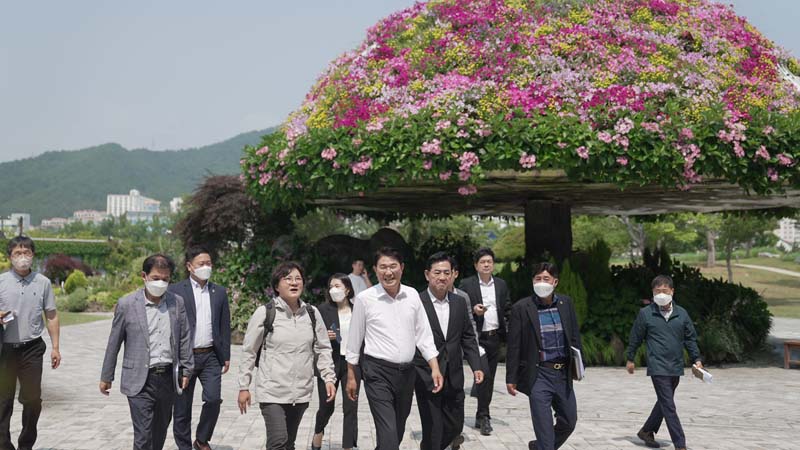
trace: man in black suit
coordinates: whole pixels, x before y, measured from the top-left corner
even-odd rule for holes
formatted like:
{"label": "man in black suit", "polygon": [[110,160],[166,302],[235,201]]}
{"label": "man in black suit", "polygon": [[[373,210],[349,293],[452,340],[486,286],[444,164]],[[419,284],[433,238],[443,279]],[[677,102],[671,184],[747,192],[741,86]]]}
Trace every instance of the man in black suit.
{"label": "man in black suit", "polygon": [[[192,334],[195,368],[186,391],[176,399],[174,413],[173,434],[179,450],[210,450],[209,442],[212,437],[220,412],[221,396],[221,376],[230,369],[230,344],[231,336],[230,313],[226,288],[208,281],[212,271],[212,261],[209,250],[201,246],[191,246],[186,251],[185,260],[189,278],[170,286],[168,290],[184,298],[188,320]],[[192,442],[191,416],[194,388],[199,378],[203,389],[203,405],[196,433],[196,440]]]}
{"label": "man in black suit", "polygon": [[[554,450],[562,446],[575,428],[577,417],[576,401],[572,383],[572,372],[578,368],[573,367],[570,346],[582,349],[577,317],[570,297],[553,293],[558,281],[558,269],[554,264],[540,263],[534,268],[533,277],[534,295],[518,301],[512,308],[509,323],[506,362],[506,379],[508,394],[515,395],[519,392],[528,395],[536,441],[529,442],[529,450]],[[554,411],[556,419],[554,427],[553,420]]]}
{"label": "man in black suit", "polygon": [[480,429],[482,435],[490,435],[492,430],[490,419],[490,408],[501,340],[505,339],[506,329],[506,322],[505,315],[510,305],[510,296],[508,287],[504,280],[492,275],[494,268],[494,252],[488,248],[481,248],[474,253],[473,258],[477,275],[464,279],[459,287],[468,294],[479,336],[479,344],[485,351],[485,380],[477,389],[478,400],[475,427]]}
{"label": "man in black suit", "polygon": [[470,310],[464,298],[449,292],[450,283],[452,279],[452,258],[443,252],[438,252],[428,258],[425,273],[429,288],[420,292],[420,297],[433,333],[435,345],[439,353],[438,358],[439,367],[444,377],[444,388],[439,392],[434,394],[430,367],[417,350],[414,360],[417,375],[415,383],[415,391],[422,424],[422,433],[421,450],[442,450],[448,446],[454,449],[459,448],[464,439],[461,435],[464,419],[464,377],[462,360],[465,356],[474,374],[475,382],[479,384],[483,381],[478,345],[470,318]]}

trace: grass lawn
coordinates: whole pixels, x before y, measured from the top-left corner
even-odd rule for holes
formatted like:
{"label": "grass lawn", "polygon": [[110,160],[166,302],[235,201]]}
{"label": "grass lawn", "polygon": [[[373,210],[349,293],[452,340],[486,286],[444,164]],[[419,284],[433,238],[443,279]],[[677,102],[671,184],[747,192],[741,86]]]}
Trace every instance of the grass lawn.
{"label": "grass lawn", "polygon": [[[800,318],[800,278],[780,274],[762,270],[743,268],[733,266],[734,282],[754,289],[762,295],[768,304],[773,315],[780,317]],[[727,279],[727,270],[724,263],[713,268],[700,267],[702,274],[707,277]],[[769,265],[764,262],[782,263],[795,264],[789,262],[766,258],[753,258],[746,260],[740,260],[740,263],[762,265]],[[772,264],[771,267],[778,267],[791,270],[789,267]]]}
{"label": "grass lawn", "polygon": [[66,326],[86,323],[101,320],[106,320],[111,319],[111,315],[103,315],[92,313],[79,313],[63,311],[58,311],[59,322],[61,326]]}

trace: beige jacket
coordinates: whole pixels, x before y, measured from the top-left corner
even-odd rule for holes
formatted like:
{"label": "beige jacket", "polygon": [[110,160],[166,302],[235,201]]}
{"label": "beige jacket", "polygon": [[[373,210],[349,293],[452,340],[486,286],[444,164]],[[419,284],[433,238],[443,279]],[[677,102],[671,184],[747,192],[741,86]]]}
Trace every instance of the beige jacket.
{"label": "beige jacket", "polygon": [[[315,311],[317,340],[314,346],[310,318],[302,301],[296,313],[292,313],[285,301],[279,297],[274,298],[276,313],[272,332],[266,338],[266,347],[262,350],[255,378],[255,400],[260,403],[270,403],[291,404],[311,402],[314,383],[314,355],[317,359],[317,368],[323,380],[332,383],[336,381],[331,346],[325,325],[317,309],[309,305]],[[266,316],[266,306],[259,306],[250,319],[242,347],[242,354],[238,378],[240,390],[251,390],[257,352],[264,341],[264,320]]]}

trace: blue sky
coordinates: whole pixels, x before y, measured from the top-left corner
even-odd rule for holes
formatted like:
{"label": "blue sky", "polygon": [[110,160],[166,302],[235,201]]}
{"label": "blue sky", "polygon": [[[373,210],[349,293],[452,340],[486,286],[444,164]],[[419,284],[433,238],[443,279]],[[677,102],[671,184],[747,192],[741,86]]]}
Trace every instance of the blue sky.
{"label": "blue sky", "polygon": [[[84,0],[39,2],[0,0],[0,162],[33,156],[49,150],[74,149],[115,141],[129,148],[177,149],[205,145],[248,131],[278,124],[300,103],[313,81],[332,59],[361,42],[365,29],[392,12],[414,4],[412,0],[236,1],[185,0],[122,2]],[[727,2],[770,38],[800,57],[800,0],[736,0]]]}

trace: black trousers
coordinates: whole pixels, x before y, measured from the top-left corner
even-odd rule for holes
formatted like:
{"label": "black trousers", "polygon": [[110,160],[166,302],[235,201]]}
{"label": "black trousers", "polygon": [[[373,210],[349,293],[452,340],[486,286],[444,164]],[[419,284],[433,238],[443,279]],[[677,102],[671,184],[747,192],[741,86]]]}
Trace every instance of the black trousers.
{"label": "black trousers", "polygon": [[449,446],[456,437],[462,433],[464,422],[464,402],[465,396],[463,387],[452,387],[445,378],[445,385],[440,393],[434,394],[420,377],[417,377],[415,383],[415,393],[422,426],[421,450],[442,450]]}
{"label": "black trousers", "polygon": [[481,332],[479,342],[486,352],[484,356],[486,361],[488,362],[488,366],[484,368],[484,381],[476,387],[478,402],[476,414],[476,421],[480,421],[484,418],[491,418],[490,413],[490,406],[492,399],[494,387],[494,382],[498,364],[500,345],[500,339],[497,334],[491,335],[487,333]]}
{"label": "black trousers", "polygon": [[[565,369],[561,370],[539,367],[537,376],[529,396],[529,400],[534,431],[536,438],[536,450],[554,450],[561,447],[574,430],[577,422],[577,411],[574,390],[570,388],[567,378],[570,376],[569,371]],[[555,426],[554,423],[554,411],[555,413]]]}
{"label": "black trousers", "polygon": [[674,394],[679,384],[680,380],[680,376],[651,376],[651,380],[655,389],[657,400],[649,416],[642,429],[646,432],[652,432],[657,433],[663,421],[666,421],[667,426],[673,445],[677,448],[686,447],[685,436],[678,416],[674,399]]}
{"label": "black trousers", "polygon": [[171,366],[159,374],[151,369],[148,375],[145,384],[141,391],[134,396],[129,396],[128,400],[134,432],[134,450],[161,450],[164,445],[167,433],[172,416],[172,410],[176,395],[172,370]]}
{"label": "black trousers", "polygon": [[398,450],[404,434],[406,421],[411,409],[415,378],[416,374],[412,364],[395,364],[365,355],[362,361],[362,374],[365,385],[365,390],[370,408],[375,424],[377,445],[376,450]]}
{"label": "black trousers", "polygon": [[0,450],[11,450],[15,448],[11,441],[10,428],[15,393],[18,379],[20,386],[18,401],[23,405],[22,420],[22,428],[18,440],[19,449],[32,449],[37,438],[37,424],[42,410],[41,389],[41,383],[43,367],[43,356],[47,347],[43,339],[38,338],[22,345],[8,344],[3,345],[0,357]]}
{"label": "black trousers", "polygon": [[188,387],[181,395],[176,397],[174,412],[173,432],[176,444],[179,450],[192,450],[192,430],[191,419],[194,391],[198,379],[202,386],[202,399],[203,403],[195,438],[200,442],[207,443],[211,440],[220,413],[222,368],[215,353],[211,352],[199,353],[194,353],[195,369],[190,379]]}
{"label": "black trousers", "polygon": [[296,438],[299,426],[305,411],[308,407],[308,403],[288,404],[266,403],[260,403],[260,407],[265,424],[267,438],[266,447],[267,450],[294,450]]}
{"label": "black trousers", "polygon": [[[342,398],[343,420],[343,430],[341,447],[346,449],[357,447],[358,425],[357,411],[358,407],[357,401],[350,400],[344,388],[338,389],[340,385],[346,385],[347,379],[347,364],[342,355],[334,355],[334,358],[341,358],[341,362],[338,373],[336,375],[336,382],[337,390],[341,391]],[[325,382],[319,377],[317,377],[319,408],[316,414],[314,433],[323,433],[335,409],[335,399],[328,403]],[[357,384],[360,388],[360,370],[358,366],[354,366]]]}

